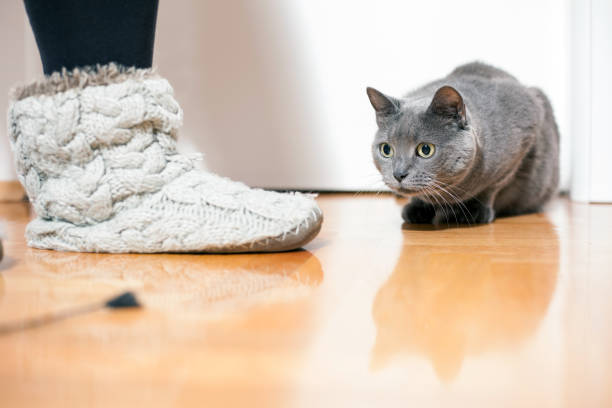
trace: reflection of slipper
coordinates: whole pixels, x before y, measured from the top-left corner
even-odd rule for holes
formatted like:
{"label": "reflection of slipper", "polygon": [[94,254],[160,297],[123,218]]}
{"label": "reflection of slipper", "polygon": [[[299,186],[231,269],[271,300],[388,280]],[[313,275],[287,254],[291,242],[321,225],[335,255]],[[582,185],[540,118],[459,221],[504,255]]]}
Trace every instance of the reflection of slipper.
{"label": "reflection of slipper", "polygon": [[181,313],[190,311],[199,312],[223,305],[240,306],[290,300],[303,296],[322,281],[323,275],[320,263],[314,255],[306,251],[250,255],[193,255],[171,254],[158,255],[65,253],[30,249],[25,253],[29,270],[38,275],[82,286],[100,288],[108,285],[110,293],[125,289],[136,290],[146,307],[171,308],[180,306]]}

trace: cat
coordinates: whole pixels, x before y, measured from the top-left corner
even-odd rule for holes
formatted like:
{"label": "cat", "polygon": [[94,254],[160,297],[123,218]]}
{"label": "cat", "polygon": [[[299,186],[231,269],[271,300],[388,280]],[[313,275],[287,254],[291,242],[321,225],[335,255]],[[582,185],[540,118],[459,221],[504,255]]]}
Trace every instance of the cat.
{"label": "cat", "polygon": [[444,78],[425,85],[400,98],[388,96],[373,88],[367,88],[367,94],[375,111],[378,128],[372,147],[374,162],[386,185],[398,194],[413,198],[402,210],[402,218],[409,224],[471,224],[490,223],[497,217],[537,212],[556,193],[558,182],[559,134],[550,102],[541,89],[523,86],[516,78],[502,70],[480,62],[473,62],[458,67]]}

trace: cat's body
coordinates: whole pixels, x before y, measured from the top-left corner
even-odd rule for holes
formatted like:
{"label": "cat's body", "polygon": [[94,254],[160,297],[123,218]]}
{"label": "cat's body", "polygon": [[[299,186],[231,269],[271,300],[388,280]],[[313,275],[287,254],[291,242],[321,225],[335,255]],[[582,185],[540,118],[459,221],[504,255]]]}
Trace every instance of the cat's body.
{"label": "cat's body", "polygon": [[454,223],[484,223],[493,221],[496,216],[520,214],[539,211],[544,203],[555,193],[558,182],[558,132],[549,101],[539,89],[525,87],[510,75],[499,69],[480,63],[471,63],[459,67],[446,77],[428,84],[409,93],[401,99],[389,97],[369,87],[368,94],[377,114],[378,131],[372,149],[375,163],[387,185],[398,193],[414,197],[402,212],[406,222],[439,224]]}

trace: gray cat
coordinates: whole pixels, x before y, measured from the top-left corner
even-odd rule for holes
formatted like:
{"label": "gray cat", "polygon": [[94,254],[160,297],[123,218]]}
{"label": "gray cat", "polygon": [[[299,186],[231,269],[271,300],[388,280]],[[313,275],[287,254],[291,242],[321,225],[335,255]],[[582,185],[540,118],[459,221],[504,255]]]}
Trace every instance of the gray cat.
{"label": "gray cat", "polygon": [[390,97],[372,88],[366,89],[369,99],[376,112],[378,128],[372,149],[375,164],[389,188],[402,195],[413,197],[410,203],[403,208],[402,216],[406,222],[417,224],[471,224],[492,222],[495,217],[536,212],[556,193],[558,182],[558,157],[559,135],[550,103],[541,90],[524,86],[506,72],[483,63],[473,62],[459,67],[443,79],[435,81],[409,93],[401,99]]}

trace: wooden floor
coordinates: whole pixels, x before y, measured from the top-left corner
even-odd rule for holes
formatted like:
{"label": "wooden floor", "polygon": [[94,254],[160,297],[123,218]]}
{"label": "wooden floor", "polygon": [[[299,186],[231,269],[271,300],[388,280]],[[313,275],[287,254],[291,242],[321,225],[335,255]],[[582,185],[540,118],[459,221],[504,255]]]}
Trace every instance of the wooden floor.
{"label": "wooden floor", "polygon": [[467,228],[401,228],[400,201],[389,195],[349,195],[321,195],[325,219],[322,233],[302,251],[282,254],[240,255],[109,255],[62,253],[26,248],[22,234],[30,213],[25,204],[0,204],[0,218],[6,220],[5,258],[0,265],[0,323],[105,298],[126,289],[134,289],[145,306],[139,310],[99,312],[0,337],[0,407],[42,406],[47,407],[207,407],[211,406],[294,407],[612,407],[612,205],[585,205],[557,199],[546,213],[497,220],[494,224]]}

